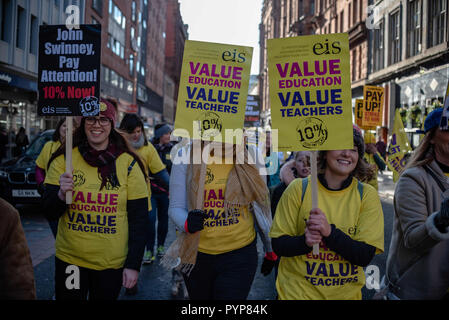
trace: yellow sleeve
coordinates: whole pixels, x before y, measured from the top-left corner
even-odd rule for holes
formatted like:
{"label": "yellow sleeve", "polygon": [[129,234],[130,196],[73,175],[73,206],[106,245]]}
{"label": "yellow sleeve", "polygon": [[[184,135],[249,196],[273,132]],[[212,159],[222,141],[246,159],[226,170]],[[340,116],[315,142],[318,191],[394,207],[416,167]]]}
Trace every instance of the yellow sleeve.
{"label": "yellow sleeve", "polygon": [[59,187],[59,179],[61,175],[65,172],[65,159],[64,155],[60,155],[52,161],[46,175],[44,183],[47,184],[58,185]]}
{"label": "yellow sleeve", "polygon": [[382,206],[377,191],[370,185],[364,183],[363,195],[357,232],[353,239],[364,242],[375,247],[376,247],[376,254],[382,253],[384,250],[384,220]]}
{"label": "yellow sleeve", "polygon": [[41,151],[41,152],[36,160],[36,165],[40,168],[44,170],[47,170],[47,166],[51,152],[53,141],[48,141],[44,146]]}
{"label": "yellow sleeve", "polygon": [[[128,188],[127,193],[128,197],[127,200],[134,200],[142,198],[148,198],[148,190],[147,183],[145,179],[144,175],[137,162],[133,166],[131,170],[128,175],[128,182],[127,184]],[[127,169],[133,160],[134,159],[130,156],[127,162]]]}
{"label": "yellow sleeve", "polygon": [[279,201],[269,235],[272,238],[277,238],[284,235],[295,236],[299,235],[297,226],[299,225],[300,214],[302,187],[302,179],[297,179],[291,182],[282,195]]}
{"label": "yellow sleeve", "polygon": [[149,143],[148,145],[149,157],[149,161],[148,161],[150,172],[154,174],[159,172],[166,168],[159,156],[158,152],[152,144],[153,143]]}

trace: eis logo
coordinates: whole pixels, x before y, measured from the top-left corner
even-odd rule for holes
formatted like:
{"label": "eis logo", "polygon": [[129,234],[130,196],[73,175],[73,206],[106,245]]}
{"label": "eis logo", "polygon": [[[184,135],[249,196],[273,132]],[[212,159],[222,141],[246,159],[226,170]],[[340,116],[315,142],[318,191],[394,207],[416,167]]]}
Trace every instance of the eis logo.
{"label": "eis logo", "polygon": [[244,63],[246,61],[245,54],[244,52],[237,52],[237,49],[235,49],[231,51],[224,51],[222,54],[222,58],[223,60],[228,62],[229,61],[240,63]]}
{"label": "eis logo", "polygon": [[313,51],[315,55],[332,54],[338,54],[341,52],[341,48],[339,40],[331,43],[330,44],[328,39],[327,39],[322,43],[318,42],[313,45]]}
{"label": "eis logo", "polygon": [[42,108],[42,113],[45,114],[51,114],[55,113],[55,107],[47,106]]}

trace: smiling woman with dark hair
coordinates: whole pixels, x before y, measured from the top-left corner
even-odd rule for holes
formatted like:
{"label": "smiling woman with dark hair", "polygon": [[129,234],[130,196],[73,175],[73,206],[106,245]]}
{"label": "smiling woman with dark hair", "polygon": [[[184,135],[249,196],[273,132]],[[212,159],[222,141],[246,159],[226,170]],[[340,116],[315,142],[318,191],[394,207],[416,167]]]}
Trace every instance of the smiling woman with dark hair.
{"label": "smiling woman with dark hair", "polygon": [[[51,158],[45,182],[46,186],[43,199],[46,215],[50,218],[60,218],[56,240],[55,277],[55,299],[105,299],[112,300],[117,299],[122,285],[126,288],[132,288],[137,283],[145,242],[145,225],[147,220],[148,196],[144,166],[139,158],[129,147],[125,139],[114,129],[115,117],[115,110],[111,103],[102,99],[100,105],[100,115],[96,117],[84,117],[74,135],[73,141],[72,162],[74,170],[70,173],[65,172],[64,148],[60,148]],[[78,268],[80,276],[80,288],[66,288],[66,282],[73,272],[70,268]],[[65,198],[67,192],[72,192],[72,204],[66,205]]]}
{"label": "smiling woman with dark hair", "polygon": [[[270,234],[274,252],[281,257],[276,285],[280,300],[343,299],[361,299],[361,289],[365,283],[364,268],[368,265],[376,253],[383,253],[384,243],[383,214],[379,196],[373,187],[358,180],[371,173],[369,167],[363,160],[364,148],[363,136],[354,128],[354,148],[345,150],[320,151],[318,163],[318,208],[312,208],[311,189],[307,187],[311,178],[297,179],[290,183],[279,201]],[[312,246],[317,243],[321,244],[319,255],[312,255]]]}

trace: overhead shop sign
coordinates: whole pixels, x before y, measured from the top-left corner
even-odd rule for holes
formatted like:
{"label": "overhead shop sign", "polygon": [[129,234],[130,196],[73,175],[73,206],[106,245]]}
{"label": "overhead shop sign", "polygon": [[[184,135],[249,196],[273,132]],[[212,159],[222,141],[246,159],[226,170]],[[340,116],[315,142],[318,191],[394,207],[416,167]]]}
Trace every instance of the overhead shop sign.
{"label": "overhead shop sign", "polygon": [[42,116],[92,116],[99,114],[101,50],[101,25],[80,25],[80,29],[67,29],[65,25],[46,25],[39,28],[39,53],[38,86],[39,99],[38,106],[38,114]]}

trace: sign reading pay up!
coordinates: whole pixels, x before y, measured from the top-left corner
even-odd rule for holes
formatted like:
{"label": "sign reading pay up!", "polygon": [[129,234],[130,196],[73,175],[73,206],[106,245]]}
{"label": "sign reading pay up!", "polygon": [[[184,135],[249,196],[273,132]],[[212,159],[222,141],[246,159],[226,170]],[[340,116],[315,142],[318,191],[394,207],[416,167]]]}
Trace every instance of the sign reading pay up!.
{"label": "sign reading pay up!", "polygon": [[375,86],[364,86],[364,98],[362,120],[362,127],[374,127],[382,125],[382,112],[384,97],[384,88]]}

